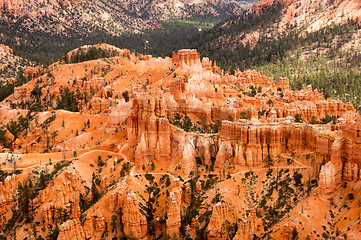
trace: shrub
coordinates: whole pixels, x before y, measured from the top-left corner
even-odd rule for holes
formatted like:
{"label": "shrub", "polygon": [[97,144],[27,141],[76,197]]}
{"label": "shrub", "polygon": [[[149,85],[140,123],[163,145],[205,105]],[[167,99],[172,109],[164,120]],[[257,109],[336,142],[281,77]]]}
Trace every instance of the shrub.
{"label": "shrub", "polygon": [[122,95],[126,102],[130,101],[129,100],[129,93],[130,92],[126,91],[122,93]]}
{"label": "shrub", "polygon": [[103,161],[101,156],[98,156],[98,163],[97,163],[99,167],[103,167],[105,164],[105,162]]}
{"label": "shrub", "polygon": [[292,236],[292,240],[294,240],[298,239],[298,232],[296,226],[294,229],[293,227]]}
{"label": "shrub", "polygon": [[326,124],[332,121],[332,120],[331,116],[327,114],[324,118],[321,119],[321,123],[324,124]]}
{"label": "shrub", "polygon": [[314,115],[313,117],[312,115],[310,122],[310,124],[318,124],[319,123]]}
{"label": "shrub", "polygon": [[241,112],[240,113],[240,119],[250,119],[249,115],[247,115],[249,114],[243,111]]}
{"label": "shrub", "polygon": [[302,123],[302,119],[300,114],[298,113],[297,112],[294,116],[295,120],[295,122]]}
{"label": "shrub", "polygon": [[352,193],[348,193],[347,196],[348,199],[350,200],[354,199],[354,194]]}

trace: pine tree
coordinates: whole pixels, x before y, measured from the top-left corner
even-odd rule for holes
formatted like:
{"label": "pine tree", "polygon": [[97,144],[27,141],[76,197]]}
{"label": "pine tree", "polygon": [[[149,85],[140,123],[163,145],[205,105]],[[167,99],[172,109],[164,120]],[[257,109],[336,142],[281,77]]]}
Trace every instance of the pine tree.
{"label": "pine tree", "polygon": [[266,168],[267,166],[269,170],[271,167],[272,165],[273,167],[274,162],[270,155],[271,154],[268,154],[265,159],[264,161],[266,165]]}

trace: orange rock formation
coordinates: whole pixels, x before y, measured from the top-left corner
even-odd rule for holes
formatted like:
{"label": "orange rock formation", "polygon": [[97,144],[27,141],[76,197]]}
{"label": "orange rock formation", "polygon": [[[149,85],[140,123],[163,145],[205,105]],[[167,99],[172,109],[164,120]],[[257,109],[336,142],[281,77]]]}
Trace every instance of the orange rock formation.
{"label": "orange rock formation", "polygon": [[[2,166],[0,189],[1,220],[8,222],[17,206],[18,183],[31,183],[30,189],[37,193],[29,202],[29,215],[40,225],[35,227],[40,236],[47,237],[49,226],[60,225],[59,239],[95,239],[119,237],[139,239],[151,239],[155,236],[187,236],[193,239],[197,234],[212,239],[251,239],[268,231],[276,239],[281,239],[296,228],[302,238],[314,231],[321,235],[322,225],[327,225],[328,216],[318,219],[338,204],[345,191],[349,191],[347,203],[351,210],[344,206],[340,211],[348,217],[335,223],[342,233],[356,231],[357,213],[360,187],[361,141],[360,117],[351,104],[325,98],[310,86],[298,91],[291,90],[288,79],[281,78],[276,82],[252,70],[232,75],[218,71],[208,58],[201,60],[195,50],[183,50],[166,59],[136,56],[125,50],[115,49],[120,56],[72,64],[55,63],[42,71],[38,69],[27,69],[34,79],[15,89],[14,93],[1,103],[0,114],[3,129],[7,124],[22,123],[25,127],[17,132],[7,130],[7,138],[12,142],[2,145],[4,153],[0,154]],[[61,87],[67,87],[80,112],[74,112],[57,108],[64,93]],[[19,219],[15,233],[18,238],[30,237],[25,222]],[[30,111],[24,103],[37,101],[36,93],[41,104],[40,112]],[[318,121],[328,115],[334,120],[327,124],[310,124],[314,116]],[[41,174],[46,177],[44,187],[38,188]],[[285,216],[272,223],[267,221],[274,216]],[[313,225],[306,225],[307,219],[317,219]],[[295,218],[306,224],[302,227],[296,224]],[[333,205],[327,203],[332,199],[338,203]],[[317,203],[318,208],[306,207]],[[278,213],[269,217],[272,210]],[[13,154],[15,161],[7,155]]]}

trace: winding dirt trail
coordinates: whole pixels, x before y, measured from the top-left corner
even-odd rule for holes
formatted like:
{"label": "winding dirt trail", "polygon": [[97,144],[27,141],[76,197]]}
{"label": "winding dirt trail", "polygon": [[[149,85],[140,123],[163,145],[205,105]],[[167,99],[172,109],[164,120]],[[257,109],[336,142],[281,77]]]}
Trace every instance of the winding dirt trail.
{"label": "winding dirt trail", "polygon": [[[106,150],[91,150],[77,157],[68,158],[62,159],[52,160],[52,163],[55,163],[60,162],[66,160],[77,160],[77,161],[81,158],[93,153],[106,153],[108,154],[121,156],[126,162],[131,163],[133,164],[132,168],[128,176],[133,176],[149,174],[154,175],[166,175],[170,176],[173,180],[177,178],[172,173],[166,172],[151,172],[147,173],[143,172],[139,173],[134,173],[135,169],[135,163],[130,162],[128,158],[122,153],[118,152],[119,153]],[[312,168],[309,166],[307,166],[296,160],[293,161],[302,166],[296,166],[276,167],[272,167],[269,169],[299,169]],[[252,171],[259,171],[268,170],[268,168],[255,168],[257,169],[253,169],[245,170],[230,174],[232,177],[238,175],[246,173]],[[41,166],[41,164],[33,164],[33,165],[25,167],[18,167],[15,169],[22,170],[29,169]],[[8,171],[13,170],[13,168],[5,168],[1,170]],[[214,172],[210,174],[217,175],[221,175],[223,174],[218,172]],[[186,182],[193,178],[189,178],[183,179]]]}
{"label": "winding dirt trail", "polygon": [[[85,153],[77,157],[67,158],[63,159],[51,160],[52,163],[55,163],[60,162],[66,160],[77,160],[80,158],[82,158],[92,153],[98,152],[102,153],[106,153],[114,155],[121,155],[126,162],[129,162],[128,158],[124,155],[122,153],[118,153],[110,151],[104,150],[92,150],[90,151]],[[34,168],[38,166],[40,166],[43,164],[33,164],[33,165],[25,167],[16,167],[17,170],[21,170]],[[2,170],[7,171],[15,169],[13,168],[4,168],[0,170]]]}

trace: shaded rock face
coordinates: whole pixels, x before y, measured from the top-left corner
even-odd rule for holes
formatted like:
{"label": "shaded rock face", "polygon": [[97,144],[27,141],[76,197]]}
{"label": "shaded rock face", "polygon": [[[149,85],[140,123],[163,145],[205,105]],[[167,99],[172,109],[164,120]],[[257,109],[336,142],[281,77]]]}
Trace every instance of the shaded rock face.
{"label": "shaded rock face", "polygon": [[[342,145],[342,142],[336,138],[331,147],[331,161],[327,163],[321,167],[319,184],[318,191],[319,195],[324,195],[331,194],[340,184],[342,180],[351,181],[357,181],[360,179],[359,162],[358,150],[355,152],[354,148],[347,145]],[[357,153],[355,155],[352,153]]]}
{"label": "shaded rock face", "polygon": [[40,214],[42,211],[45,223],[49,225],[53,225],[56,223],[60,223],[67,219],[80,219],[79,196],[79,191],[84,192],[84,187],[82,183],[82,180],[77,171],[69,168],[69,170],[62,172],[58,177],[53,180],[54,183],[60,182],[63,184],[56,187],[49,186],[39,193],[38,198],[34,199],[33,205],[42,204]]}
{"label": "shaded rock face", "polygon": [[124,233],[127,237],[131,237],[135,239],[142,239],[146,236],[147,232],[147,221],[144,215],[140,212],[139,203],[134,193],[128,193],[124,202],[122,210],[122,215],[123,229]]}
{"label": "shaded rock face", "polygon": [[349,136],[355,138],[361,138],[361,124],[359,123],[347,123],[349,124],[344,124],[340,127],[342,131],[343,132],[347,134]]}
{"label": "shaded rock face", "polygon": [[196,156],[194,142],[196,141],[194,133],[187,133],[171,126],[165,114],[165,106],[163,100],[160,98],[155,97],[153,98],[147,97],[134,100],[132,109],[132,113],[127,120],[127,124],[128,140],[130,144],[136,146],[135,157],[136,166],[140,167],[144,165],[149,167],[151,163],[163,162],[162,164],[169,162],[170,159],[180,157],[180,164],[183,172],[187,175],[194,169],[195,163],[194,157]]}
{"label": "shaded rock face", "polygon": [[[218,154],[216,165],[222,165],[225,161],[237,162],[251,166],[261,163],[266,157],[268,153],[273,157],[278,155],[284,151],[294,151],[307,149],[316,153],[317,155],[322,156],[327,160],[331,160],[335,165],[338,161],[342,166],[342,162],[346,162],[344,167],[341,166],[339,169],[346,169],[346,173],[345,177],[348,179],[358,179],[358,167],[357,163],[361,162],[360,154],[359,153],[361,145],[347,141],[335,140],[331,137],[327,135],[319,134],[317,128],[313,128],[309,126],[290,123],[266,124],[256,124],[249,122],[233,122],[223,121],[220,136],[223,141],[228,141],[231,143],[222,145]],[[225,154],[226,151],[235,154]]]}
{"label": "shaded rock face", "polygon": [[128,185],[123,181],[111,194],[109,209],[111,212],[115,213],[121,209],[121,219],[123,226],[123,232],[127,237],[135,239],[142,239],[146,236],[147,232],[147,221],[144,215],[141,213],[139,200],[137,195],[129,189]]}
{"label": "shaded rock face", "polygon": [[103,233],[106,228],[106,225],[104,217],[102,217],[99,213],[95,213],[97,214],[94,214],[87,216],[83,228],[86,239],[90,239],[88,238],[95,239],[101,239],[101,237]]}
{"label": "shaded rock face", "polygon": [[75,219],[79,219],[80,215],[80,211],[79,207],[72,202],[68,202],[70,203],[64,205],[48,203],[44,204],[42,208],[43,213],[43,217],[45,221],[46,224],[51,225],[52,225],[58,222],[61,222],[69,216]]}
{"label": "shaded rock face", "polygon": [[228,207],[223,203],[220,202],[215,205],[214,205],[210,221],[207,227],[207,238],[210,239],[228,239],[229,237],[227,231],[226,225],[225,225],[228,218]]}
{"label": "shaded rock face", "polygon": [[161,99],[146,98],[142,99],[135,99],[133,102],[132,113],[127,120],[127,127],[129,139],[130,142],[137,145],[135,159],[136,162],[142,162],[143,160],[152,161],[156,159],[165,160],[169,158],[171,150],[170,147],[170,126],[165,114],[165,109],[163,101]]}
{"label": "shaded rock face", "polygon": [[178,236],[179,234],[179,229],[181,225],[181,217],[180,212],[181,198],[178,198],[174,192],[171,192],[168,199],[167,204],[168,208],[167,213],[167,223],[166,221],[167,229],[167,234],[170,236]]}
{"label": "shaded rock face", "polygon": [[[316,133],[306,127],[298,127],[292,124],[255,124],[248,122],[241,122],[235,123],[224,121],[222,125],[220,137],[222,139],[217,156],[215,166],[223,166],[226,162],[239,164],[243,166],[254,166],[262,163],[269,153],[273,157],[277,156],[285,150],[292,150],[308,148],[315,150],[316,148],[315,144],[318,139],[322,139],[321,135],[316,137]],[[327,148],[328,141],[326,137],[324,144],[322,146]]]}
{"label": "shaded rock face", "polygon": [[332,162],[329,162],[324,165],[321,168],[319,179],[318,192],[321,195],[326,195],[331,193],[340,185],[341,181],[341,172],[342,170],[339,165]]}
{"label": "shaded rock face", "polygon": [[249,216],[243,219],[239,222],[238,229],[235,236],[234,236],[233,240],[252,240],[257,227],[256,224],[257,224],[257,220],[256,213],[254,209],[252,209]]}
{"label": "shaded rock face", "polygon": [[86,238],[83,229],[79,220],[77,219],[75,220],[69,220],[60,225],[59,229],[60,231],[58,236],[58,240],[67,240],[71,239],[78,240],[85,240]]}
{"label": "shaded rock face", "polygon": [[175,236],[179,236],[179,234],[181,223],[181,213],[182,195],[182,191],[180,181],[179,179],[175,179],[172,189],[167,200],[167,221],[166,219],[167,234],[172,237]]}
{"label": "shaded rock face", "polygon": [[343,166],[342,179],[350,181],[358,181],[360,178],[359,172],[360,174],[359,166],[358,164],[354,162],[346,161]]}
{"label": "shaded rock face", "polygon": [[9,209],[12,205],[14,202],[13,194],[16,189],[18,185],[19,180],[17,176],[15,175],[11,176],[8,176],[5,180],[3,184],[0,183],[0,216],[4,214],[6,214],[6,209]]}

